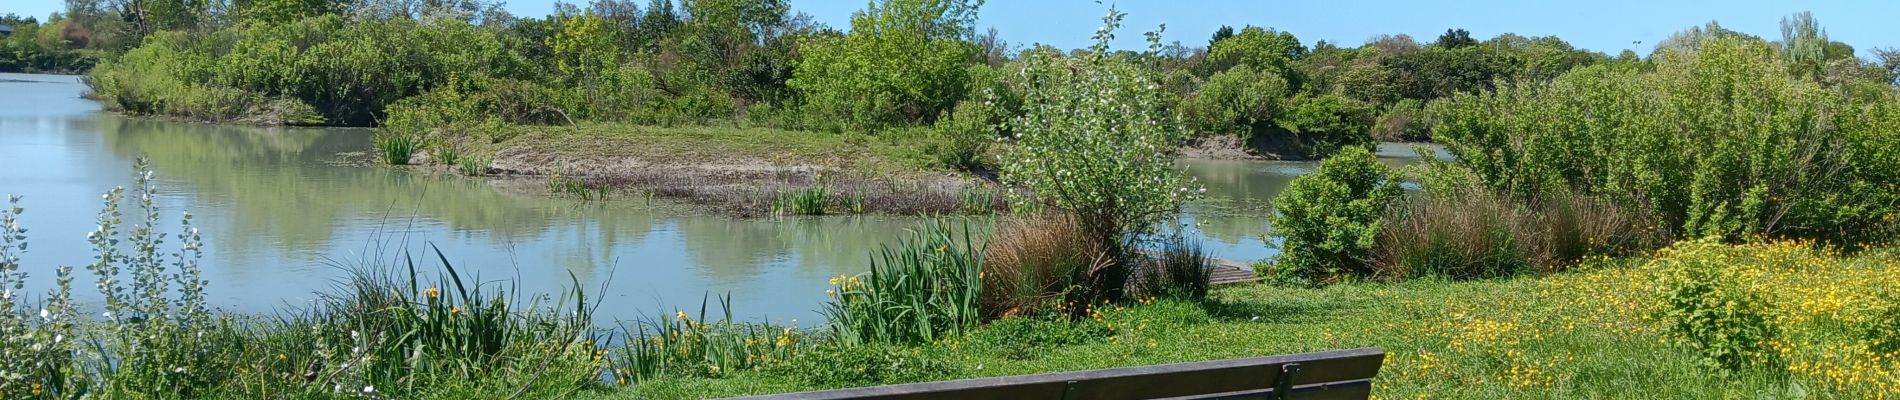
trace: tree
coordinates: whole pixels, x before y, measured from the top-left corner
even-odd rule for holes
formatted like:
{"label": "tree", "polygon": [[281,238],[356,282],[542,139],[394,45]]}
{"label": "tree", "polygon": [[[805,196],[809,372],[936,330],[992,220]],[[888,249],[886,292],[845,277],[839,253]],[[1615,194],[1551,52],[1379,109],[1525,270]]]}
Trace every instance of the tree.
{"label": "tree", "polygon": [[803,59],[799,62],[788,85],[805,96],[805,105],[815,118],[833,124],[832,128],[874,130],[899,123],[926,123],[951,107],[964,96],[968,78],[965,63],[973,58],[978,49],[964,39],[971,37],[979,1],[959,0],[884,0],[852,15],[852,30],[842,37],[816,37],[802,44]]}
{"label": "tree", "polygon": [[1213,33],[1209,41],[1209,45],[1212,46],[1213,44],[1232,37],[1236,35],[1232,27],[1227,25],[1223,25]]}
{"label": "tree", "polygon": [[1238,66],[1230,70],[1215,74],[1193,95],[1184,100],[1178,111],[1182,119],[1197,134],[1238,134],[1243,136],[1252,135],[1257,130],[1271,125],[1274,118],[1281,117],[1284,97],[1287,90],[1285,81],[1271,71],[1264,72],[1247,66]]}
{"label": "tree", "polygon": [[1448,29],[1444,34],[1440,35],[1434,43],[1434,46],[1445,49],[1457,49],[1477,45],[1478,41],[1472,38],[1467,30],[1463,29]]}
{"label": "tree", "polygon": [[1258,70],[1266,70],[1279,75],[1290,83],[1290,87],[1298,88],[1300,81],[1296,71],[1291,64],[1305,56],[1307,49],[1292,33],[1257,27],[1249,26],[1242,29],[1240,33],[1230,38],[1210,44],[1206,61],[1202,66],[1205,70],[1204,75],[1208,75],[1240,66],[1244,66]]}
{"label": "tree", "polygon": [[[1155,72],[1127,58],[1110,56],[1108,43],[1124,15],[1111,9],[1104,19],[1106,27],[1097,31],[1095,45],[1070,58],[1043,52],[1025,53],[1020,73],[1029,82],[1024,91],[1023,114],[1012,124],[1017,144],[1010,150],[1001,174],[1007,185],[1028,188],[1030,192],[1016,197],[1019,202],[1033,201],[1072,216],[1085,237],[1116,262],[1086,270],[1087,302],[1119,299],[1130,272],[1124,260],[1126,240],[1149,231],[1164,217],[1200,193],[1175,165],[1174,150],[1183,135],[1166,113]],[[1158,32],[1149,34],[1150,53],[1160,48]]]}

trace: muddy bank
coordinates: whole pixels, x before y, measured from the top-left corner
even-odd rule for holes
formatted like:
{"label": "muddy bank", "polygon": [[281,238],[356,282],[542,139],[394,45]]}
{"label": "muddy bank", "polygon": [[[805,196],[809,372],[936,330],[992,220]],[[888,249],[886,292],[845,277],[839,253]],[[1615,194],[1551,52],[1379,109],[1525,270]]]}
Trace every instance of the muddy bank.
{"label": "muddy bank", "polygon": [[1286,150],[1298,144],[1279,135],[1252,135],[1244,140],[1238,135],[1214,135],[1191,138],[1179,149],[1179,156],[1185,158],[1221,160],[1308,160],[1303,154]]}
{"label": "muddy bank", "polygon": [[747,154],[653,154],[636,139],[596,138],[593,151],[573,151],[568,146],[548,146],[532,141],[514,142],[496,151],[489,172],[497,177],[576,180],[590,187],[604,187],[619,195],[656,197],[684,202],[739,216],[765,216],[775,213],[789,194],[812,188],[823,188],[827,214],[881,213],[886,214],[915,214],[988,213],[1005,208],[1007,200],[995,183],[973,176],[959,176],[937,171],[870,171],[852,167],[850,160],[824,159],[770,159]]}

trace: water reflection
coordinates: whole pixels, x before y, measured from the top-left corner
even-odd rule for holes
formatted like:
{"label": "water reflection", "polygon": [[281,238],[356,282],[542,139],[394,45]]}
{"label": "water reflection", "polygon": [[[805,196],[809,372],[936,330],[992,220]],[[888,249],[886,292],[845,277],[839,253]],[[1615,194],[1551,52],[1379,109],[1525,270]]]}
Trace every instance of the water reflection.
{"label": "water reflection", "polygon": [[[130,182],[132,159],[146,156],[159,173],[166,224],[174,224],[178,211],[191,210],[208,240],[204,274],[212,283],[209,295],[221,308],[259,313],[312,300],[312,292],[328,289],[344,272],[333,266],[439,247],[457,266],[487,282],[509,281],[521,293],[552,293],[576,280],[591,290],[604,287],[600,318],[631,318],[665,305],[694,307],[707,293],[730,293],[741,316],[815,319],[828,277],[866,271],[869,251],[902,237],[914,217],[847,217],[746,220],[696,214],[634,201],[582,202],[539,195],[537,181],[488,180],[381,167],[337,165],[337,153],[368,150],[371,132],[360,129],[270,129],[142,120],[99,113],[97,104],[77,98],[85,89],[72,77],[0,74],[0,192],[26,195],[24,223],[32,229],[32,252],[26,255],[33,293],[50,288],[53,266],[88,264],[91,251],[84,240],[99,207],[99,193]],[[1313,162],[1182,161],[1209,189],[1208,201],[1191,205],[1182,220],[1219,257],[1252,261],[1273,255],[1259,237],[1266,231],[1266,205],[1295,176],[1311,171]],[[1401,146],[1380,151],[1393,163],[1406,163],[1411,151]],[[82,301],[97,297],[82,289]]]}

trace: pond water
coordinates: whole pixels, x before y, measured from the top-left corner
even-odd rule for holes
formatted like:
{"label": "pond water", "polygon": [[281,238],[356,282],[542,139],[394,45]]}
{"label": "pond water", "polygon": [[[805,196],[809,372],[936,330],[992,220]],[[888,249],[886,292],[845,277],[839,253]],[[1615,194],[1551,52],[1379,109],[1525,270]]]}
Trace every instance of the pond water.
{"label": "pond water", "polygon": [[[880,216],[770,219],[738,219],[631,200],[588,202],[541,195],[534,184],[335,163],[339,153],[370,149],[369,129],[254,128],[145,120],[101,112],[99,104],[80,98],[86,87],[72,76],[0,74],[0,194],[22,194],[31,246],[23,261],[31,275],[27,293],[46,293],[56,265],[83,266],[92,260],[86,234],[94,228],[102,193],[116,186],[131,186],[134,159],[146,156],[157,174],[166,233],[172,232],[181,211],[191,211],[207,243],[202,265],[214,305],[227,310],[258,313],[305,305],[346,275],[341,266],[364,260],[391,260],[404,250],[433,259],[429,246],[437,247],[465,274],[524,293],[556,293],[576,279],[603,302],[598,315],[603,322],[698,306],[707,294],[730,294],[737,315],[756,320],[816,319],[828,277],[868,270],[867,254],[880,245],[896,241],[915,218]],[[1208,189],[1208,200],[1191,205],[1179,223],[1218,258],[1255,261],[1274,254],[1264,241],[1266,202],[1295,176],[1312,171],[1315,162],[1182,161]],[[1411,163],[1413,155],[1404,145],[1386,144],[1380,152],[1392,165]],[[89,276],[82,272],[76,290],[81,301],[97,301]]]}

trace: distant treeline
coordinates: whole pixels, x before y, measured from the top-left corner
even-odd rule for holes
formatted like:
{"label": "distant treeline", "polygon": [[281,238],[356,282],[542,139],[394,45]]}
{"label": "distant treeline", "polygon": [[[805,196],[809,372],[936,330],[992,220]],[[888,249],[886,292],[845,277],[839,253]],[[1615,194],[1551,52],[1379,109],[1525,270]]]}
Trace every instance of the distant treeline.
{"label": "distant treeline", "polygon": [[[27,22],[0,53],[0,70],[76,70],[100,59],[90,78],[98,97],[125,111],[213,120],[360,126],[403,124],[437,130],[460,122],[538,124],[593,120],[646,124],[739,123],[794,129],[864,132],[927,128],[964,134],[1007,134],[1025,84],[1013,72],[1028,53],[1068,54],[1074,51],[1039,45],[1011,45],[993,31],[976,31],[978,0],[879,0],[854,15],[849,27],[827,27],[780,0],[603,0],[581,5],[559,4],[554,15],[537,18],[510,15],[496,4],[478,1],[304,0],[225,0],[191,1],[76,0],[37,31]],[[1492,90],[1500,82],[1547,81],[1578,67],[1611,63],[1649,69],[1650,57],[1626,50],[1615,56],[1577,48],[1558,38],[1506,34],[1481,41],[1462,29],[1450,29],[1430,42],[1402,35],[1376,37],[1354,48],[1327,41],[1303,42],[1291,32],[1249,26],[1221,28],[1206,41],[1170,41],[1155,53],[1124,51],[1118,57],[1138,58],[1162,76],[1167,106],[1195,135],[1230,134],[1271,139],[1294,155],[1321,156],[1345,145],[1388,139],[1429,140],[1432,101],[1458,93]],[[1883,49],[1875,61],[1857,60],[1851,46],[1824,38],[1799,51],[1822,81],[1893,81],[1900,54]],[[1692,47],[1700,36],[1746,36],[1711,23],[1660,41],[1657,53]],[[399,122],[393,117],[433,114],[428,121]],[[395,107],[431,108],[407,114]]]}

